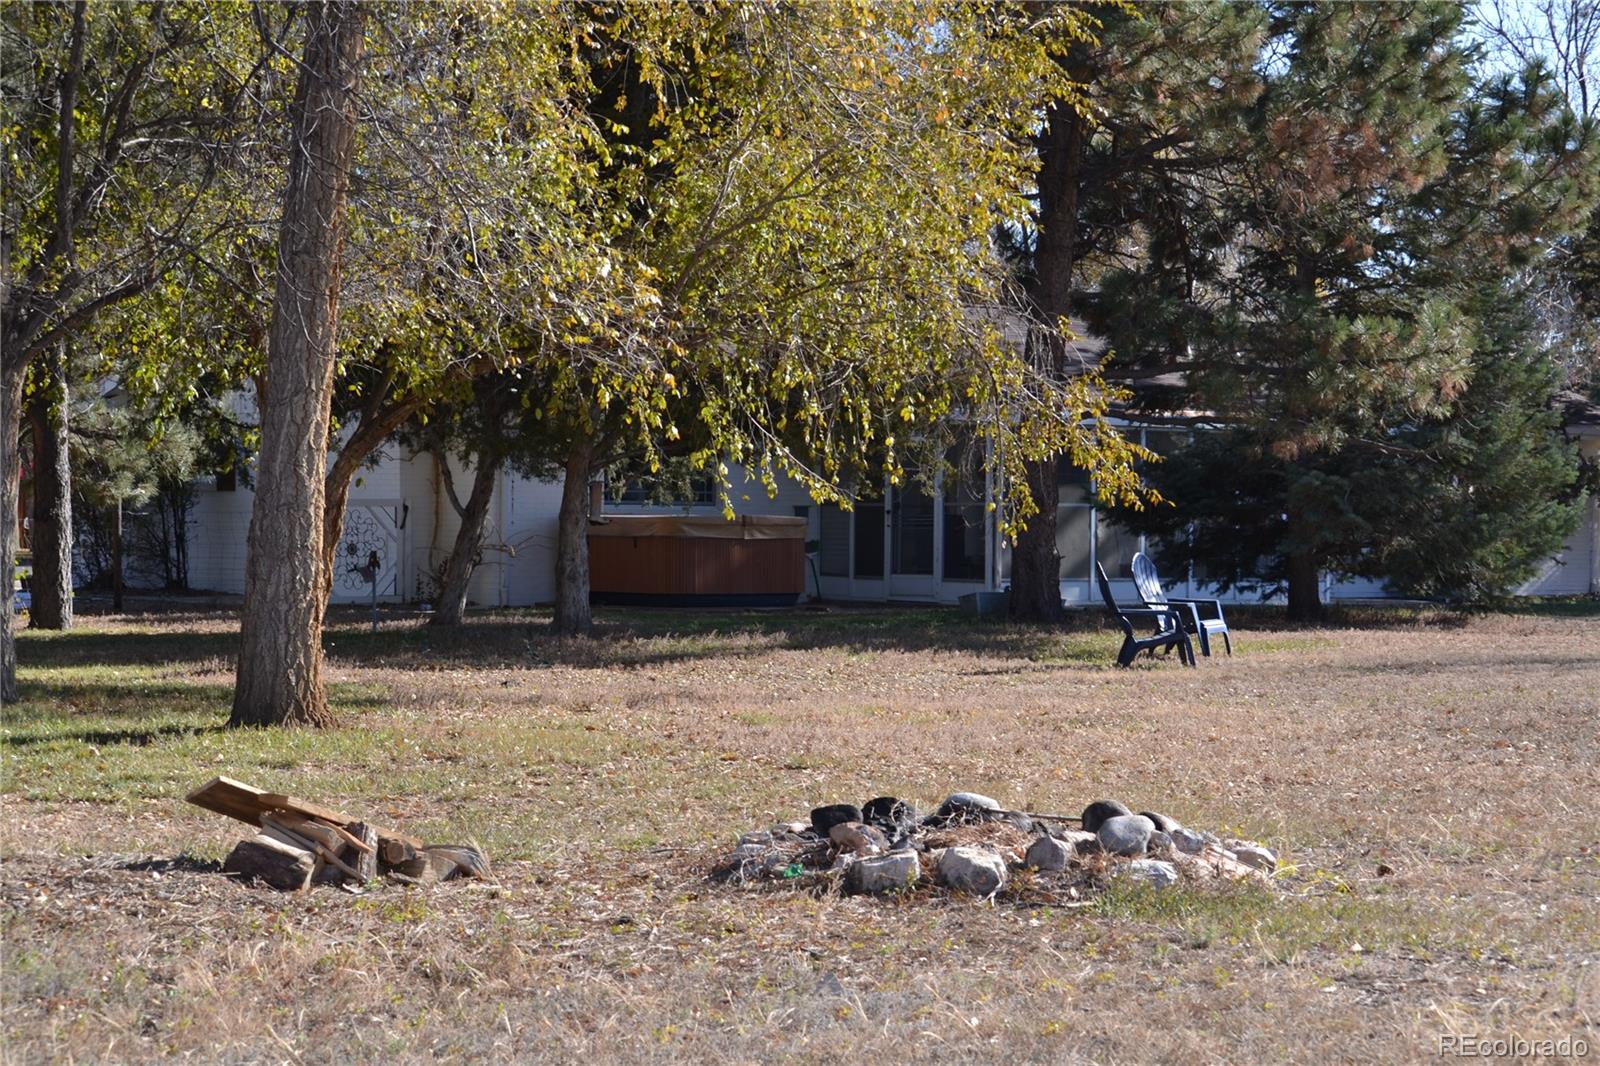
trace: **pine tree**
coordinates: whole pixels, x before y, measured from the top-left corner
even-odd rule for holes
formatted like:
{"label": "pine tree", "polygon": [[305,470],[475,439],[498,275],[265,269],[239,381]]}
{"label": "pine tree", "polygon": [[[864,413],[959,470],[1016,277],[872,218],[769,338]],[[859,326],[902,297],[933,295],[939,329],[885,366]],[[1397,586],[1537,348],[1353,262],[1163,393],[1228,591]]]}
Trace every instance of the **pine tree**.
{"label": "pine tree", "polygon": [[[1263,31],[1263,12],[1249,5],[1210,2],[1126,9],[1085,4],[1099,24],[1093,40],[1079,41],[1057,58],[1086,97],[1087,108],[1060,102],[1049,107],[1034,141],[1040,169],[1034,216],[1015,230],[1002,231],[1028,294],[1038,355],[1058,377],[1067,378],[1080,369],[1060,328],[1075,312],[1073,290],[1133,248],[1135,234],[1172,211],[1218,163],[1223,133],[1233,128],[1257,91],[1252,67]],[[1026,478],[1037,512],[1026,518],[1012,554],[1010,609],[1015,618],[1049,621],[1061,615],[1060,564],[1056,540],[1059,494],[1058,468],[1073,463],[1070,455],[1027,463]]]}
{"label": "pine tree", "polygon": [[[1454,4],[1274,6],[1260,96],[1214,189],[1159,226],[1142,265],[1105,278],[1094,315],[1118,351],[1138,365],[1183,371],[1184,388],[1157,403],[1231,428],[1207,435],[1149,475],[1176,510],[1122,516],[1134,527],[1169,538],[1165,556],[1188,554],[1225,586],[1254,573],[1287,592],[1291,617],[1317,618],[1321,571],[1391,572],[1418,587],[1482,589],[1485,581],[1418,577],[1411,560],[1435,548],[1487,555],[1504,549],[1505,534],[1458,534],[1406,556],[1394,545],[1419,530],[1396,493],[1446,502],[1419,485],[1377,473],[1402,467],[1416,478],[1499,480],[1492,434],[1470,422],[1498,403],[1528,427],[1549,398],[1516,370],[1503,328],[1478,317],[1512,273],[1546,253],[1550,241],[1584,219],[1596,187],[1594,130],[1577,122],[1545,84],[1507,77],[1471,86]],[[1550,470],[1528,482],[1555,493],[1565,476]],[[1510,563],[1490,568],[1501,582],[1517,568]],[[1195,531],[1185,547],[1180,530],[1192,523]]]}

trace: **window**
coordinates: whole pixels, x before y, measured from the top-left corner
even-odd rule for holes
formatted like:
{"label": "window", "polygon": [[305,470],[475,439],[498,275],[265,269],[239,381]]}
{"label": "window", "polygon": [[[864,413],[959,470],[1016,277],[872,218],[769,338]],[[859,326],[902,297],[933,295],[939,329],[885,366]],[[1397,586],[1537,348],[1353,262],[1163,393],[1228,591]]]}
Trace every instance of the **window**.
{"label": "window", "polygon": [[1058,475],[1059,495],[1058,504],[1084,504],[1089,502],[1091,485],[1088,471],[1073,465],[1068,457],[1064,456],[1058,460]]}
{"label": "window", "polygon": [[819,511],[821,520],[819,568],[821,575],[835,577],[849,577],[851,515],[835,504],[824,504]]}
{"label": "window", "polygon": [[934,514],[933,500],[920,486],[913,484],[893,490],[894,505],[892,517],[892,571],[904,575],[933,575],[933,548]]}
{"label": "window", "polygon": [[629,478],[623,483],[621,494],[610,494],[610,499],[622,504],[684,507],[717,503],[717,483],[714,476],[701,476],[670,479],[659,477],[642,476]]}
{"label": "window", "polygon": [[885,554],[884,549],[884,507],[882,503],[863,503],[856,503],[854,514],[855,545],[854,576],[858,578],[880,579],[884,577]]}
{"label": "window", "polygon": [[946,455],[948,466],[943,486],[944,511],[943,578],[947,580],[982,580],[984,576],[987,515],[981,448],[956,446]]}
{"label": "window", "polygon": [[1057,508],[1056,545],[1059,561],[1058,577],[1062,580],[1089,580],[1091,575],[1090,556],[1092,509],[1086,506],[1069,505]]}
{"label": "window", "polygon": [[1114,580],[1129,577],[1133,555],[1140,550],[1140,537],[1101,514],[1097,523],[1097,560],[1104,569],[1108,577]]}

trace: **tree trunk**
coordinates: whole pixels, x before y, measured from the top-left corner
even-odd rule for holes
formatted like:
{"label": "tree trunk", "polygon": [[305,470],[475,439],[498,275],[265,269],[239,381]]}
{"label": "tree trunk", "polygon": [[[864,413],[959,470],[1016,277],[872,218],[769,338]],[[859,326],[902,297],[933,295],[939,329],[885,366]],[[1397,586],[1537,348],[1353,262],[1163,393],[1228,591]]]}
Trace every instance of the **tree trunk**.
{"label": "tree trunk", "polygon": [[325,484],[337,326],[342,239],[355,127],[355,91],[366,10],[356,0],[331,0],[309,8],[305,57],[297,84],[287,182],[279,242],[273,314],[268,340],[265,396],[260,397],[261,445],[250,531],[238,669],[230,726],[331,723],[321,678],[323,609],[331,586],[331,572],[324,562]]}
{"label": "tree trunk", "polygon": [[[1065,347],[1057,329],[1070,315],[1080,177],[1086,133],[1086,120],[1068,103],[1055,103],[1049,108],[1046,125],[1037,138],[1040,159],[1037,237],[1034,255],[1034,275],[1029,293],[1035,314],[1043,326],[1044,357],[1056,377],[1066,374]],[[1056,544],[1059,490],[1055,458],[1027,463],[1027,479],[1039,512],[1029,518],[1014,547],[1008,608],[1013,619],[1053,623],[1063,616],[1059,582],[1059,557]]]}
{"label": "tree trunk", "polygon": [[585,438],[574,443],[567,459],[558,523],[554,628],[559,635],[584,635],[591,629],[590,580],[587,535],[590,499],[589,489],[595,446],[592,440]]}
{"label": "tree trunk", "polygon": [[34,427],[34,490],[31,544],[33,556],[32,605],[30,611],[30,627],[60,631],[71,627],[73,619],[71,487],[68,439],[68,414],[66,370],[66,347],[63,341],[45,363],[40,364],[35,380],[44,384],[33,401],[31,414]]}
{"label": "tree trunk", "polygon": [[1030,492],[1041,513],[1028,517],[1026,528],[1018,537],[1011,556],[1011,581],[1007,607],[1012,617],[1022,620],[1047,622],[1061,620],[1063,609],[1059,580],[1060,562],[1055,533],[1059,490],[1056,459],[1026,463]]}
{"label": "tree trunk", "polygon": [[112,518],[112,572],[113,610],[117,613],[123,612],[125,583],[124,571],[123,518],[123,501],[119,498],[114,504]]}
{"label": "tree trunk", "polygon": [[[461,625],[468,595],[468,588],[478,554],[482,546],[486,518],[502,459],[491,451],[479,457],[471,491],[461,518],[461,523],[445,568],[439,600],[430,624],[444,626]],[[443,476],[450,477],[447,469]]]}
{"label": "tree trunk", "polygon": [[1317,542],[1317,531],[1298,510],[1292,501],[1288,507],[1286,573],[1288,603],[1287,613],[1290,620],[1302,622],[1319,622],[1323,616],[1323,606],[1320,596],[1320,565],[1314,546]]}
{"label": "tree trunk", "polygon": [[1287,615],[1290,620],[1302,622],[1317,622],[1323,619],[1323,605],[1320,598],[1320,572],[1316,558],[1306,550],[1289,553],[1287,560],[1287,590],[1288,594]]}
{"label": "tree trunk", "polygon": [[19,547],[18,526],[20,515],[20,440],[22,395],[26,363],[19,360],[0,373],[0,563],[4,569],[4,602],[0,609],[0,703],[11,703],[19,699],[16,674],[15,619],[13,608],[16,558]]}

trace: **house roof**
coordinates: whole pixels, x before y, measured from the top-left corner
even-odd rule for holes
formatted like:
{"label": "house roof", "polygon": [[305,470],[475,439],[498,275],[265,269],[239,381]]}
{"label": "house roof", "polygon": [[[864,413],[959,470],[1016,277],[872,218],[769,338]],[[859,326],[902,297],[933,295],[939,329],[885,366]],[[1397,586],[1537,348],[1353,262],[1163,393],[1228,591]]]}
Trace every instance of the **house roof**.
{"label": "house roof", "polygon": [[1564,427],[1569,431],[1574,431],[1583,435],[1600,434],[1600,403],[1575,390],[1564,390],[1555,397],[1556,406],[1562,411]]}

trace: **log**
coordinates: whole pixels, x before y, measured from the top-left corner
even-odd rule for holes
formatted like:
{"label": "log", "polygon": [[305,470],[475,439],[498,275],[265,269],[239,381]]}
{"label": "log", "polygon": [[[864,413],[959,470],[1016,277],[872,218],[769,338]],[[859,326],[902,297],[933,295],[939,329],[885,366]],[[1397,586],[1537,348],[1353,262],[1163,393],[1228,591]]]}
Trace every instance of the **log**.
{"label": "log", "polygon": [[379,840],[379,853],[383,863],[392,866],[413,861],[421,847],[404,838],[380,833]]}
{"label": "log", "polygon": [[449,853],[425,850],[402,862],[389,865],[385,872],[396,875],[408,883],[425,885],[449,879],[457,875],[460,866]]}
{"label": "log", "polygon": [[490,880],[492,875],[486,858],[478,848],[464,845],[429,845],[425,850],[434,858],[447,858],[456,866],[459,876],[483,880]]}
{"label": "log", "polygon": [[263,834],[237,844],[224,863],[223,871],[245,880],[258,880],[280,890],[291,891],[302,890],[310,884],[316,864],[312,853]]}
{"label": "log", "polygon": [[359,842],[360,848],[348,847],[343,857],[357,868],[361,883],[365,883],[376,878],[378,873],[378,856],[377,852],[378,834],[376,827],[361,823],[352,823],[346,827],[350,835]]}

